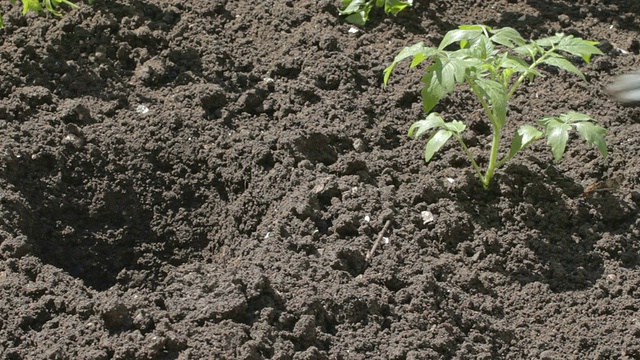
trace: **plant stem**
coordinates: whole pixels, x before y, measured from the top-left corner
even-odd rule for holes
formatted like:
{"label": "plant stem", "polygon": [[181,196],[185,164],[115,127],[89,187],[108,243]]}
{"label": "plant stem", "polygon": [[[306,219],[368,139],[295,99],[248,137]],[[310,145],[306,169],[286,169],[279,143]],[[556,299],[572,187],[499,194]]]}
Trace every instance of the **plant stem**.
{"label": "plant stem", "polygon": [[483,184],[484,189],[487,190],[490,182],[494,174],[496,168],[501,134],[500,128],[494,125],[493,128],[493,138],[489,162],[485,176],[481,180]]}
{"label": "plant stem", "polygon": [[[552,46],[550,49],[537,59],[529,66],[528,70],[532,70],[538,66],[547,57],[555,50],[555,46]],[[513,85],[510,90],[507,94],[507,102],[515,92],[518,87],[522,82],[527,77],[528,71],[521,75]]]}

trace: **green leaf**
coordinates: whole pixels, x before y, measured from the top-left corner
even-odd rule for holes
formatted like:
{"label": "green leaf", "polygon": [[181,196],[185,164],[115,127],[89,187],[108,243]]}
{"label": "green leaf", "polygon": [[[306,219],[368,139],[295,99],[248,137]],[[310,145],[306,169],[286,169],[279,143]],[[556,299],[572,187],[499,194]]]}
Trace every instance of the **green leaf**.
{"label": "green leaf", "polygon": [[454,90],[456,83],[461,83],[465,81],[466,70],[469,65],[473,63],[465,59],[457,58],[453,57],[449,58],[441,58],[437,57],[434,61],[426,70],[425,74],[421,80],[424,84],[421,92],[423,103],[423,108],[425,112],[429,112],[441,99]]}
{"label": "green leaf", "polygon": [[505,56],[501,59],[500,63],[500,67],[505,68],[512,69],[519,73],[525,73],[532,70],[527,62],[517,57],[505,53]]}
{"label": "green leaf", "polygon": [[442,125],[445,129],[457,134],[461,134],[466,128],[466,125],[462,122],[457,120],[453,120],[453,121],[445,123]]}
{"label": "green leaf", "polygon": [[439,52],[436,48],[428,47],[424,47],[421,52],[419,52],[415,54],[413,59],[411,62],[410,67],[412,68],[416,66],[426,59],[439,54]]}
{"label": "green leaf", "polygon": [[473,40],[473,46],[471,46],[467,49],[463,50],[463,54],[471,54],[469,55],[478,59],[485,61],[496,54],[495,46],[486,36],[480,36]]}
{"label": "green leaf", "polygon": [[426,71],[431,71],[435,72],[438,82],[449,92],[453,91],[456,83],[464,83],[467,65],[466,62],[462,59],[451,57],[447,58],[438,58],[434,60],[435,67],[431,67]]}
{"label": "green leaf", "polygon": [[411,64],[411,68],[417,65],[424,60],[439,53],[435,48],[430,47],[426,47],[423,42],[420,42],[411,46],[403,48],[396,56],[393,61],[384,71],[384,77],[383,82],[386,87],[391,74],[397,64],[401,61],[405,59],[413,56],[414,58]]}
{"label": "green leaf", "polygon": [[39,0],[21,0],[23,5],[23,9],[22,13],[25,14],[29,12],[30,11],[35,11],[37,12],[42,11],[42,8]]}
{"label": "green leaf", "polygon": [[501,79],[503,83],[504,84],[508,84],[512,76],[515,72],[515,70],[507,68],[508,69],[504,69],[501,73]]}
{"label": "green leaf", "polygon": [[593,124],[596,120],[586,114],[575,112],[570,112],[560,116],[560,120],[570,125],[574,126],[579,134],[588,144],[596,147],[604,158],[606,159],[607,155],[607,147],[605,137],[607,130],[603,127]]}
{"label": "green leaf", "polygon": [[604,137],[608,130],[601,126],[595,125],[589,122],[582,122],[576,124],[576,129],[582,138],[590,145],[596,147],[602,156],[606,160],[607,158],[607,143]]}
{"label": "green leaf", "polygon": [[571,124],[576,122],[591,121],[595,121],[593,118],[588,115],[581,113],[573,111],[570,112],[566,114],[561,114],[560,118],[563,122]]}
{"label": "green leaf", "polygon": [[440,129],[432,135],[426,144],[425,149],[425,161],[429,162],[434,155],[449,139],[452,135],[452,132],[444,129]]}
{"label": "green leaf", "polygon": [[607,131],[605,128],[594,124],[590,122],[580,122],[575,124],[576,129],[580,136],[590,145],[595,146],[603,157],[605,160],[607,157],[607,146],[605,138]]}
{"label": "green leaf", "polygon": [[563,38],[562,38],[560,42],[556,45],[556,49],[570,53],[570,54],[582,57],[586,63],[590,62],[591,55],[604,55],[598,48],[593,45],[598,45],[598,42],[592,41],[588,41],[581,38],[577,38],[572,36],[568,36]]}
{"label": "green leaf", "polygon": [[586,79],[582,72],[578,68],[565,58],[561,56],[555,54],[551,56],[544,59],[543,62],[545,63],[573,73],[579,76],[582,80],[586,80]]}
{"label": "green leaf", "polygon": [[467,127],[461,122],[456,120],[446,123],[440,115],[436,113],[430,113],[425,119],[416,122],[410,127],[408,135],[412,138],[417,138],[423,135],[432,129],[441,128],[431,135],[425,145],[425,161],[429,162],[434,155],[454,133],[459,134]]}
{"label": "green leaf", "polygon": [[515,29],[508,27],[503,28],[492,31],[493,34],[490,39],[493,42],[505,46],[509,48],[513,48],[524,45],[526,42],[521,36]]}
{"label": "green leaf", "polygon": [[475,80],[475,82],[484,98],[491,104],[493,112],[495,116],[496,126],[499,128],[503,128],[506,122],[507,100],[507,96],[504,87],[498,82],[485,78],[479,78]]}
{"label": "green leaf", "polygon": [[564,34],[557,34],[555,35],[535,40],[533,43],[539,45],[537,46],[546,47],[551,47],[557,44],[565,37]]}
{"label": "green leaf", "polygon": [[504,69],[502,73],[503,84],[507,85],[510,78],[513,73],[518,73],[525,74],[528,78],[531,83],[535,76],[542,76],[539,72],[533,68],[530,68],[529,64],[523,60],[519,58],[505,53],[504,56],[498,63],[499,66]]}
{"label": "green leaf", "polygon": [[361,11],[355,12],[348,16],[347,16],[346,20],[350,23],[357,25],[364,26],[368,18],[367,12],[363,10],[364,11]]}
{"label": "green leaf", "polygon": [[521,55],[527,56],[533,59],[534,58],[539,54],[543,52],[543,50],[540,46],[535,43],[530,43],[514,48],[515,52]]}
{"label": "green leaf", "polygon": [[[434,71],[429,71],[428,68],[426,74],[423,76],[422,81],[425,84],[422,89],[421,93],[423,104],[423,110],[428,113],[432,110],[439,101],[441,99],[448,93],[445,87],[440,84]],[[430,67],[435,65],[433,63]]]}
{"label": "green leaf", "polygon": [[472,25],[461,25],[460,24],[459,29],[468,30],[478,30],[484,32],[482,33],[486,33],[492,30],[492,28],[488,26],[479,24],[474,24]]}
{"label": "green leaf", "polygon": [[559,160],[565,152],[566,146],[568,139],[568,132],[571,128],[571,126],[558,118],[547,117],[538,121],[546,127],[545,132],[547,139],[547,143],[550,147],[555,160]]}
{"label": "green leaf", "polygon": [[445,127],[446,125],[444,121],[441,116],[437,113],[431,113],[423,120],[417,121],[410,127],[408,136],[415,139],[420,137],[426,132],[432,129],[440,127]]}
{"label": "green leaf", "polygon": [[338,10],[341,15],[347,15],[352,14],[359,11],[362,6],[366,3],[366,0],[343,0],[342,2],[344,8]]}
{"label": "green leaf", "polygon": [[384,5],[385,11],[388,15],[389,13],[395,15],[399,12],[403,10],[407,7],[412,5],[412,0],[403,1],[399,0],[385,0]]}
{"label": "green leaf", "polygon": [[[552,146],[552,151],[557,161],[564,152],[568,136],[568,131],[574,125],[580,136],[589,144],[596,147],[602,156],[606,159],[607,155],[607,147],[604,135],[608,132],[606,129],[600,126],[593,124],[595,120],[588,115],[572,111],[566,114],[561,115],[558,117],[547,117],[538,121],[545,126],[548,139],[548,144]],[[553,143],[555,144],[555,152]]]}
{"label": "green leaf", "polygon": [[514,157],[514,156],[531,143],[536,140],[543,136],[543,132],[540,131],[536,128],[530,125],[524,125],[519,128],[514,136],[509,153],[501,162],[503,163]]}
{"label": "green leaf", "polygon": [[442,50],[451,44],[455,42],[459,42],[464,40],[468,41],[476,39],[484,34],[482,28],[474,27],[466,27],[449,31],[445,35],[443,39],[438,48],[440,50]]}
{"label": "green leaf", "polygon": [[[362,26],[368,21],[369,15],[371,10],[374,6],[378,8],[384,7],[385,13],[394,15],[413,4],[413,0],[342,0],[342,8],[338,10],[341,15],[348,15],[347,21]],[[67,0],[44,0],[47,1],[69,1]]]}

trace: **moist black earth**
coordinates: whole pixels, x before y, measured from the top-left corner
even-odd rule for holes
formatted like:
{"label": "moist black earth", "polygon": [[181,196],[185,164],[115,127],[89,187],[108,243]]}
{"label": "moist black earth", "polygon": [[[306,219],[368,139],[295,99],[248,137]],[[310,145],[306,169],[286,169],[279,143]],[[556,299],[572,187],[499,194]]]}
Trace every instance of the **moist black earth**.
{"label": "moist black earth", "polygon": [[[604,90],[614,77],[640,68],[640,1],[422,0],[394,17],[374,10],[366,27],[351,26],[338,14],[339,1],[120,0],[64,9],[62,18],[44,14],[21,14],[21,6],[2,1],[5,27],[0,34],[0,358],[11,359],[640,359],[640,109],[617,105]],[[399,65],[385,90],[381,73],[401,48],[420,41],[436,46],[445,33],[465,23],[515,28],[527,39],[563,32],[596,41],[603,53],[588,64],[575,60],[587,79],[545,67],[541,78],[517,91],[510,106],[510,133],[519,125],[571,110],[587,113],[609,128],[607,159],[573,136],[563,159],[555,162],[545,142],[536,143],[499,170],[489,191],[483,190],[463,152],[452,141],[427,165],[423,159],[423,141],[407,138],[410,123],[423,117],[420,95],[420,70]],[[435,110],[468,123],[470,148],[476,155],[487,151],[491,134],[468,90],[446,97]],[[615,179],[620,188],[584,194],[590,185]]]}

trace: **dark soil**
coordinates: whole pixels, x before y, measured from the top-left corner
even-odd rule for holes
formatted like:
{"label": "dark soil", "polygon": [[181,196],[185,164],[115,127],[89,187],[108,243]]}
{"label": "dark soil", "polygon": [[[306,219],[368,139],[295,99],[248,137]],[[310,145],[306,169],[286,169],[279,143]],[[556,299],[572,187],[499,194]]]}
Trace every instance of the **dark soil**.
{"label": "dark soil", "polygon": [[[640,2],[619,0],[421,1],[395,17],[376,12],[367,26],[353,33],[331,0],[248,1],[204,0],[200,1],[122,0],[66,11],[64,17],[20,13],[20,6],[2,2],[6,26],[0,33],[0,353],[6,359],[640,359],[640,110],[619,106],[602,91],[615,75],[640,68]],[[534,145],[498,172],[492,189],[483,192],[461,150],[452,142],[429,164],[423,163],[423,142],[407,138],[408,126],[421,117],[419,71],[400,64],[387,90],[381,88],[382,72],[401,48],[421,41],[435,46],[446,31],[471,23],[514,27],[529,39],[563,32],[599,41],[605,55],[580,65],[588,80],[545,68],[546,77],[519,92],[511,105],[511,131],[519,124],[570,110],[588,113],[608,127],[609,157],[604,161],[594,149],[572,137],[565,159],[555,163],[545,142]],[[490,135],[471,96],[463,91],[445,99],[436,109],[449,118],[468,119],[472,152],[485,151]],[[582,196],[589,183],[619,178],[620,189]],[[387,222],[391,223],[369,262],[366,257]],[[420,213],[430,210],[435,220],[425,224]]]}

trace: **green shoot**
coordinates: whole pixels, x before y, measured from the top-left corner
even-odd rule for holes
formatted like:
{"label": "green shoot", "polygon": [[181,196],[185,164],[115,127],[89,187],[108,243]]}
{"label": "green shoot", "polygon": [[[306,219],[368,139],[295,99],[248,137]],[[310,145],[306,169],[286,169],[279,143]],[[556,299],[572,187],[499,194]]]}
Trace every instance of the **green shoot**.
{"label": "green shoot", "polygon": [[[79,6],[67,0],[21,0],[23,7],[22,13],[25,14],[30,11],[41,12],[44,8],[52,14],[58,16],[62,16],[57,10],[58,6],[63,3],[73,8],[77,8]],[[0,28],[4,28],[4,23],[2,18],[2,14],[0,14]],[[11,4],[15,4],[17,0],[11,0]]]}
{"label": "green shoot", "polygon": [[365,25],[369,18],[370,11],[375,7],[380,8],[384,7],[385,13],[394,15],[403,10],[407,7],[412,5],[413,0],[342,0],[343,7],[339,10],[339,14],[347,16],[346,20],[351,23],[362,26]]}
{"label": "green shoot", "polygon": [[[496,170],[533,142],[545,137],[555,159],[560,159],[564,152],[569,138],[569,131],[574,129],[588,144],[596,147],[606,160],[607,150],[605,139],[606,129],[594,124],[595,120],[587,115],[573,112],[555,117],[546,117],[538,121],[539,128],[533,125],[522,125],[511,140],[510,150],[500,158],[499,153],[503,130],[507,122],[508,102],[521,84],[526,80],[530,83],[538,76],[543,76],[537,69],[542,64],[559,68],[572,73],[585,80],[583,73],[568,59],[565,54],[579,57],[589,64],[592,55],[603,53],[594,46],[598,43],[567,35],[559,34],[537,40],[525,41],[514,28],[493,29],[483,25],[465,25],[447,33],[438,47],[427,47],[422,42],[403,49],[395,58],[391,65],[384,70],[384,83],[386,87],[393,69],[402,60],[412,58],[410,67],[414,67],[426,60],[431,60],[421,80],[424,85],[421,93],[424,111],[429,113],[426,119],[415,122],[409,129],[409,136],[415,138],[429,134],[425,147],[425,159],[428,163],[437,151],[452,137],[461,145],[483,186],[487,190]],[[464,123],[456,120],[447,122],[437,113],[431,111],[443,97],[453,92],[457,84],[466,83],[477,99],[492,127],[493,134],[488,163],[485,170],[481,168],[472,152],[465,144],[462,134],[465,129]],[[458,43],[458,50],[444,50],[454,43]]]}

